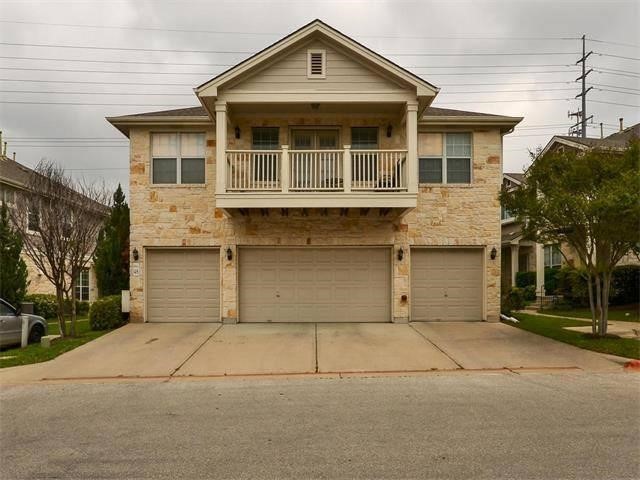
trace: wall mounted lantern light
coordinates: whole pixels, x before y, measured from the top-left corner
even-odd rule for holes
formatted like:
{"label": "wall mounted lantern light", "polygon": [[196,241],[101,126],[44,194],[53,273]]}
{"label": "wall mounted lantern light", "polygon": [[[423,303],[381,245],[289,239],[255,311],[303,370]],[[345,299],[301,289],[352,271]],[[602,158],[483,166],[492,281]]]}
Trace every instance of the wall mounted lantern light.
{"label": "wall mounted lantern light", "polygon": [[234,130],[235,136],[236,139],[240,139],[241,131],[239,126],[236,126]]}
{"label": "wall mounted lantern light", "polygon": [[134,248],[132,252],[133,259],[134,261],[138,261],[139,257],[139,253],[137,249],[138,248]]}
{"label": "wall mounted lantern light", "polygon": [[233,253],[231,248],[229,247],[227,247],[226,252],[226,257],[228,261],[231,261],[233,257]]}
{"label": "wall mounted lantern light", "polygon": [[392,132],[393,128],[391,124],[390,123],[387,127],[386,131],[386,135],[389,139],[392,135]]}
{"label": "wall mounted lantern light", "polygon": [[495,260],[497,255],[497,251],[495,247],[493,247],[490,253],[490,258],[493,260]]}
{"label": "wall mounted lantern light", "polygon": [[403,248],[400,248],[397,253],[397,259],[400,261],[402,261],[404,257],[404,252]]}

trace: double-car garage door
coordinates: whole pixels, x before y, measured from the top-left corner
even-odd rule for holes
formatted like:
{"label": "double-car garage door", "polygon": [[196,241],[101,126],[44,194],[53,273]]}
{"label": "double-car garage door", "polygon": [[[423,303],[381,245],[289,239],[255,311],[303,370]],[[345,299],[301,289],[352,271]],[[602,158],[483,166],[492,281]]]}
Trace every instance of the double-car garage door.
{"label": "double-car garage door", "polygon": [[390,248],[326,248],[314,247],[252,248],[246,247],[239,250],[239,316],[241,322],[388,322],[391,315],[391,293]]}
{"label": "double-car garage door", "polygon": [[[387,247],[326,247],[277,247],[269,248],[239,247],[238,252],[239,320],[243,322],[387,322],[391,320],[391,249]],[[220,320],[220,249],[177,248],[173,249],[148,249],[146,255],[147,322],[215,322]],[[413,248],[411,252],[411,321],[477,321],[482,319],[483,305],[483,249],[447,248]]]}

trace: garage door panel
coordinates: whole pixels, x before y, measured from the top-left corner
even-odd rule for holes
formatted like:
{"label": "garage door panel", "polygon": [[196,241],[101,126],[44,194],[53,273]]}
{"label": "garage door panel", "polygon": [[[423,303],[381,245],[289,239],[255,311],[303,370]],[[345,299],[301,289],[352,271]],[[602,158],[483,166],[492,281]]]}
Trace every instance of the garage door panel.
{"label": "garage door panel", "polygon": [[147,321],[154,322],[216,322],[220,320],[219,305],[220,290],[219,261],[219,249],[149,249],[146,256],[147,288]]}
{"label": "garage door panel", "polygon": [[[240,248],[239,282],[240,286],[240,321],[247,322],[273,321],[290,322],[390,321],[390,257],[388,248],[327,248],[305,247],[251,248]],[[274,268],[277,273],[271,289],[249,279],[256,279],[265,268]],[[258,304],[265,301],[274,307],[274,311],[267,314]],[[263,259],[270,259],[279,258],[279,264],[267,264]]]}
{"label": "garage door panel", "polygon": [[483,262],[482,249],[446,248],[416,248],[411,250],[411,288],[412,292],[411,317],[413,321],[477,321],[482,319],[483,291]]}

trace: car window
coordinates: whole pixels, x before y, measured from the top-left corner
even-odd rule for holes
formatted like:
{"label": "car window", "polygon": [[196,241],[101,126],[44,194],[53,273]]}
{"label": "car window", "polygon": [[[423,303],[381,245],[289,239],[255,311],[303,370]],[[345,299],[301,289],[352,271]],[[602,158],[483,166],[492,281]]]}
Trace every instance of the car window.
{"label": "car window", "polygon": [[4,316],[11,315],[15,315],[15,313],[10,307],[5,304],[1,302],[0,303],[0,315]]}

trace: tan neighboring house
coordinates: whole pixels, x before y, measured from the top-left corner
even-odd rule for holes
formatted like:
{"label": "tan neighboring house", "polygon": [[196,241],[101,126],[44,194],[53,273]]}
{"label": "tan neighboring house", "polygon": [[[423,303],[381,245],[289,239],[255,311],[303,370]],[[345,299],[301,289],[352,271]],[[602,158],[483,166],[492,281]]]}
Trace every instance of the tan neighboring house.
{"label": "tan neighboring house", "polygon": [[[502,286],[515,286],[516,273],[521,272],[536,271],[536,289],[539,293],[544,283],[544,268],[558,268],[566,264],[579,267],[580,259],[568,245],[544,245],[523,238],[520,223],[516,221],[506,209],[502,208],[501,220],[502,224]],[[620,131],[603,138],[586,138],[566,136],[554,136],[542,150],[541,155],[570,149],[578,151],[585,151],[597,148],[617,150],[623,150],[633,138],[640,138],[640,123],[624,129],[621,124]],[[517,188],[526,181],[525,173],[503,173],[503,188],[507,190]],[[620,261],[618,265],[640,264],[640,260],[633,253],[629,253]]]}
{"label": "tan neighboring house", "polygon": [[[5,204],[10,208],[15,208],[19,197],[18,192],[25,189],[30,176],[34,171],[3,154],[0,157],[0,202]],[[22,253],[22,257],[27,266],[29,283],[27,291],[30,294],[55,294],[55,287],[26,254]],[[98,293],[94,269],[92,263],[90,266],[82,272],[74,288],[74,294],[77,300],[93,302],[97,297]],[[34,235],[37,228],[37,215],[30,216],[28,221],[33,224]]]}
{"label": "tan neighboring house", "polygon": [[498,321],[500,298],[500,193],[503,137],[522,119],[430,107],[440,89],[321,22],[317,19],[193,90],[199,107],[108,118],[130,141],[131,273],[131,321],[138,322],[325,322]]}

